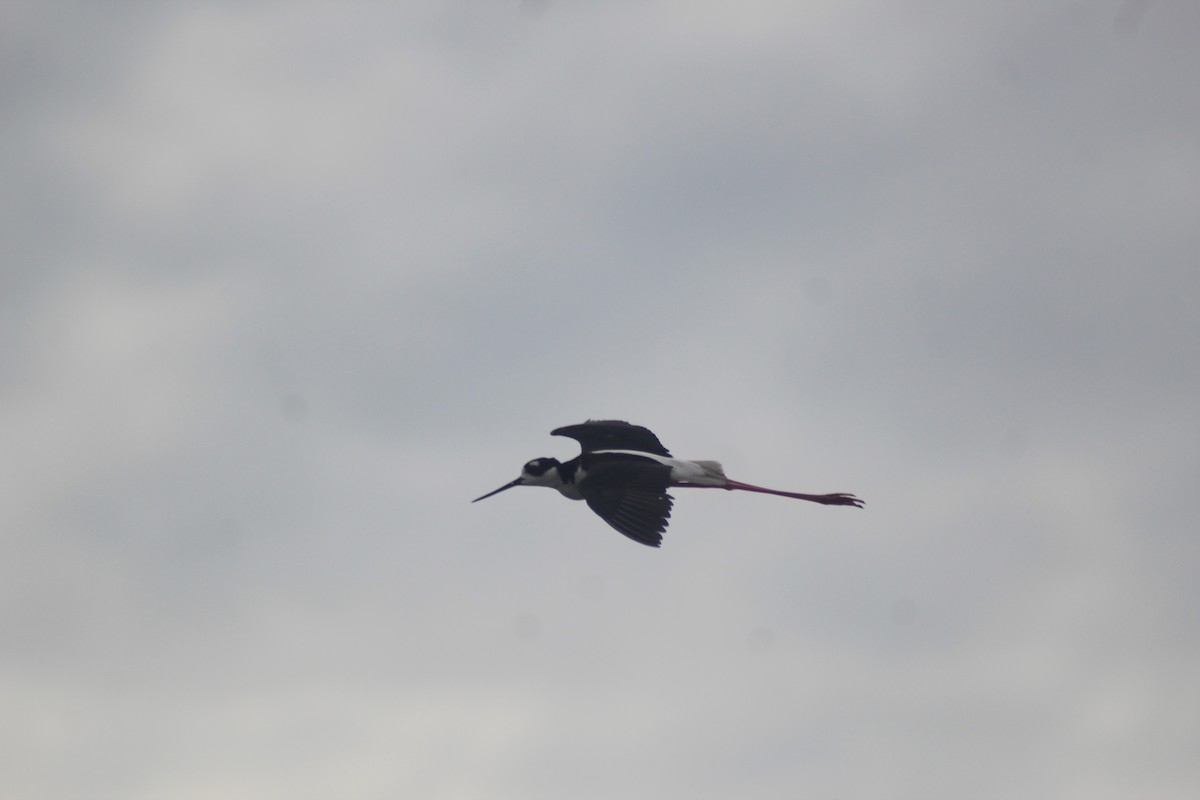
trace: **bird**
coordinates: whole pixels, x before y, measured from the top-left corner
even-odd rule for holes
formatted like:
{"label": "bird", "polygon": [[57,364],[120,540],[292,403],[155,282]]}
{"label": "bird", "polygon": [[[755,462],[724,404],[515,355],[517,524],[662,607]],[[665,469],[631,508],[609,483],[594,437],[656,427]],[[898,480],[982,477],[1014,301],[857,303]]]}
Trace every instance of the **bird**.
{"label": "bird", "polygon": [[782,491],[740,482],[727,478],[720,462],[708,460],[685,460],[674,458],[653,432],[644,427],[620,420],[589,420],[583,423],[555,428],[550,434],[575,439],[581,447],[581,455],[564,463],[555,458],[541,457],[527,461],[516,479],[471,501],[477,502],[518,486],[541,486],[555,489],[571,500],[582,500],[609,525],[633,541],[652,547],[660,547],[675,499],[667,492],[669,488],[716,488],[762,493],[805,500],[826,505],[864,507],[863,501],[849,493],[811,494]]}

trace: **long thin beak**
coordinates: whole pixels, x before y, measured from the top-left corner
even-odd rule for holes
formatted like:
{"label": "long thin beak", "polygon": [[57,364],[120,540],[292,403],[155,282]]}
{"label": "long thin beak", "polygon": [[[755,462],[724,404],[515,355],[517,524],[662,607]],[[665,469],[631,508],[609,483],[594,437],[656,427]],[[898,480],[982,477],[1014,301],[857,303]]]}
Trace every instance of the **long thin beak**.
{"label": "long thin beak", "polygon": [[520,477],[507,484],[495,490],[477,498],[470,502],[478,502],[478,501],[492,496],[506,490],[520,485],[524,483],[523,478]]}

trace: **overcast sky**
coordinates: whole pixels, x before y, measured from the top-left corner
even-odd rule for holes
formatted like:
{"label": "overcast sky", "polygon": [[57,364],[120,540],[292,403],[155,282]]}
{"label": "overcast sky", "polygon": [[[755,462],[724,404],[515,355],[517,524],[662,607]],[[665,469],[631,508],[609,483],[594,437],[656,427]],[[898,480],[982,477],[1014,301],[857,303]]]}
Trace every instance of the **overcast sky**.
{"label": "overcast sky", "polygon": [[[0,797],[61,800],[264,799],[946,798],[1193,798],[1200,783],[1200,412],[1200,5],[1190,0],[931,2],[187,2],[144,4],[8,1],[0,21]],[[787,490],[858,493],[865,511],[748,494],[682,491],[662,549],[640,547],[557,493],[523,488],[471,506],[535,456],[573,457],[576,445],[547,432],[590,417],[627,419],[651,427],[678,457],[721,459],[731,477]]]}

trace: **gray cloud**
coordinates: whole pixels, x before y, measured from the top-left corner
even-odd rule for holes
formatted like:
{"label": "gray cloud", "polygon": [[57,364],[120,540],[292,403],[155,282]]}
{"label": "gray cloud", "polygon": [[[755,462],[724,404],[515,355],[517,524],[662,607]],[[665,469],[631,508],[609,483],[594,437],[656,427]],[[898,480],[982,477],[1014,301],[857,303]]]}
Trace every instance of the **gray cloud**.
{"label": "gray cloud", "polygon": [[[1192,487],[1197,476],[1195,277],[1197,182],[1194,38],[1200,19],[1187,3],[999,4],[951,10],[881,4],[844,6],[512,3],[505,6],[352,4],[328,10],[267,3],[160,8],[14,5],[5,28],[0,425],[5,443],[0,524],[2,794],[36,797],[286,796],[573,797],[886,796],[1185,797],[1197,779],[1191,685],[1199,663]],[[571,453],[548,429],[598,415],[650,424],[679,456],[722,458],[733,477],[787,488],[860,493],[866,512],[802,507],[772,498],[682,492],[663,551],[637,549],[578,505],[532,490],[468,505],[534,456]]]}

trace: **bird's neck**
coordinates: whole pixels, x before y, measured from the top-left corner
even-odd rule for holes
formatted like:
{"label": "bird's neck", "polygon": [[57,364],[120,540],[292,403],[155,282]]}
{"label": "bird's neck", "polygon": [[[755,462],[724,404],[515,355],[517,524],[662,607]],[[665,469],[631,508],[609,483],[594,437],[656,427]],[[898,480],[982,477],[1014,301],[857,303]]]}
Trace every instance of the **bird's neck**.
{"label": "bird's neck", "polygon": [[578,500],[583,499],[577,483],[582,479],[583,475],[581,468],[581,458],[578,457],[567,462],[556,465],[554,469],[559,481],[551,485],[567,498]]}

